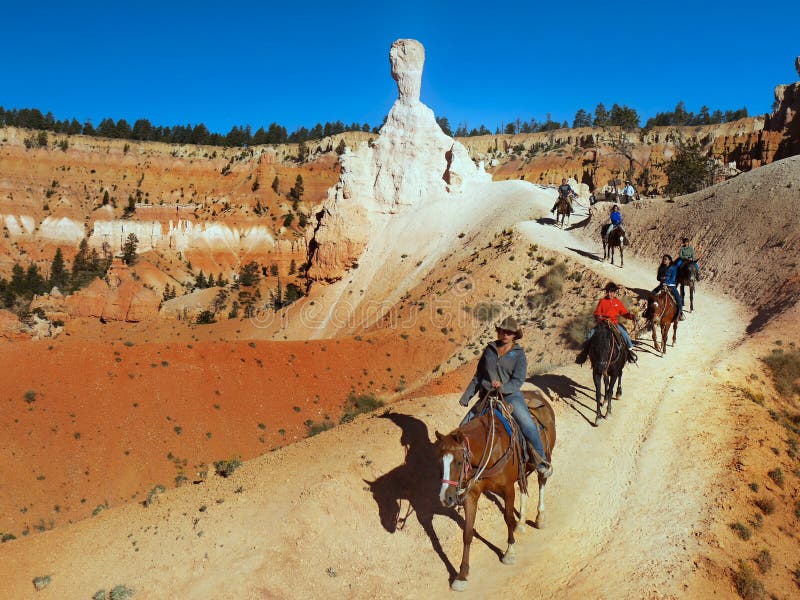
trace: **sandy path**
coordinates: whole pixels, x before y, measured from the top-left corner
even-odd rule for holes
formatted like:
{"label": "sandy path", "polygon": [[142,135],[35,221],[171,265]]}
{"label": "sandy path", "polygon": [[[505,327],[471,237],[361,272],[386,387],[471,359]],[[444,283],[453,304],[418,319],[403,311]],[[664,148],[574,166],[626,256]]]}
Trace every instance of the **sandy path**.
{"label": "sandy path", "polygon": [[[386,418],[366,418],[250,462],[228,480],[213,478],[207,485],[182,487],[148,509],[134,503],[71,526],[40,534],[23,543],[0,546],[0,572],[13,598],[33,596],[32,577],[52,573],[53,583],[36,598],[86,598],[101,588],[124,582],[144,598],[250,598],[343,596],[361,598],[432,598],[448,593],[448,576],[461,559],[460,518],[438,508],[435,493],[437,473],[432,457],[433,432],[450,430],[461,414],[454,395],[397,403]],[[588,425],[594,411],[589,368],[574,366],[533,379],[535,384],[558,392],[562,399],[555,402],[559,436],[554,458],[555,474],[547,489],[548,529],[528,531],[517,543],[517,565],[508,568],[499,562],[498,552],[505,548],[505,529],[500,510],[487,498],[482,499],[476,524],[482,539],[473,542],[472,571],[466,597],[579,597],[608,598],[677,597],[689,572],[708,515],[707,486],[719,464],[725,434],[724,414],[717,415],[703,388],[716,380],[713,371],[719,355],[745,333],[738,306],[701,289],[696,312],[678,328],[678,345],[663,358],[642,350],[638,367],[625,369],[624,396],[615,406],[614,417],[597,429]],[[517,226],[536,243],[560,250],[629,287],[650,287],[652,268],[629,258],[624,269],[607,266],[565,248],[593,253],[594,246],[551,226],[530,222]],[[401,518],[412,508],[404,527],[395,529],[397,509]]]}

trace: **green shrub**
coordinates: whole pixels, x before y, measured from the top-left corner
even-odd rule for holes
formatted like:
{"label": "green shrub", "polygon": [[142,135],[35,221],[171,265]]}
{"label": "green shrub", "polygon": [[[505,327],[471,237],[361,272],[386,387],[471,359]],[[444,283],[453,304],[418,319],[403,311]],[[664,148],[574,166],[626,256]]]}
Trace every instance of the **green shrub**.
{"label": "green shrub", "polygon": [[220,476],[226,478],[230,476],[237,469],[242,466],[242,461],[237,457],[227,460],[223,460],[214,462],[215,472]]}
{"label": "green shrub", "polygon": [[343,415],[340,420],[341,423],[350,422],[358,415],[371,412],[383,406],[384,402],[379,399],[373,393],[357,395],[352,391],[346,401]]}
{"label": "green shrub", "polygon": [[203,310],[198,316],[196,320],[196,324],[211,324],[216,322],[215,315],[213,311],[207,310]]}
{"label": "green shrub", "polygon": [[32,582],[36,591],[40,591],[46,587],[51,583],[51,578],[48,574],[44,576],[38,576],[33,579]]}
{"label": "green shrub", "polygon": [[768,472],[768,476],[780,487],[783,488],[784,484],[784,476],[780,468],[776,468]]}
{"label": "green shrub", "polygon": [[773,561],[771,555],[769,551],[764,549],[759,552],[757,557],[755,558],[755,562],[758,567],[760,572],[763,574],[767,573],[773,566]]}
{"label": "green shrub", "polygon": [[755,501],[755,505],[766,515],[770,515],[774,513],[776,508],[775,502],[773,499],[764,497],[765,498],[760,498]]}
{"label": "green shrub", "polygon": [[123,585],[117,585],[110,591],[109,596],[109,600],[130,600],[133,596],[134,593],[133,590]]}
{"label": "green shrub", "polygon": [[595,326],[595,321],[593,313],[586,313],[586,314],[573,317],[565,324],[564,336],[566,340],[571,347],[576,349],[582,347],[588,333]]}
{"label": "green shrub", "polygon": [[30,404],[34,402],[35,402],[37,394],[34,390],[29,390],[25,392],[24,397],[25,402]]}
{"label": "green shrub", "polygon": [[748,527],[740,522],[737,522],[730,525],[730,527],[741,539],[746,541],[751,538],[752,533]]}
{"label": "green shrub", "polygon": [[473,316],[482,322],[488,322],[496,320],[502,312],[503,306],[500,304],[492,302],[478,302],[472,311]]}
{"label": "green shrub", "polygon": [[308,436],[311,437],[328,430],[332,428],[334,424],[329,421],[324,421],[320,422],[313,422],[307,426],[308,430]]}
{"label": "green shrub", "polygon": [[798,378],[800,378],[800,349],[789,350],[788,352],[781,349],[774,349],[771,354],[761,359],[769,368],[775,381],[775,385],[779,392],[785,395],[800,393],[800,384],[798,384]]}
{"label": "green shrub", "polygon": [[152,505],[158,495],[166,492],[165,486],[158,484],[150,490],[146,499],[144,500],[143,504],[146,508]]}

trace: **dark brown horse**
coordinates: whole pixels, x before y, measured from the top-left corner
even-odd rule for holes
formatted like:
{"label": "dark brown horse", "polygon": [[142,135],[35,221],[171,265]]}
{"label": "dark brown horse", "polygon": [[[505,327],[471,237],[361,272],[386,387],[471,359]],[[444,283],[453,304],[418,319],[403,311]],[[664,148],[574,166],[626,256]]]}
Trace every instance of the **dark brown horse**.
{"label": "dark brown horse", "polygon": [[604,260],[609,258],[612,265],[614,264],[615,249],[618,249],[620,254],[620,267],[624,267],[624,257],[623,248],[626,243],[625,236],[621,227],[616,227],[607,237],[606,232],[611,225],[606,224],[601,227],[600,232],[603,244],[604,256]]}
{"label": "dark brown horse", "polygon": [[565,223],[568,224],[571,215],[573,211],[571,200],[567,198],[559,198],[556,204],[556,224],[562,228],[564,227]]}
{"label": "dark brown horse", "polygon": [[[453,590],[462,591],[466,588],[469,571],[469,556],[478,501],[484,492],[492,492],[504,497],[504,515],[508,530],[508,547],[502,559],[503,564],[515,564],[515,529],[521,533],[525,531],[527,494],[521,493],[520,517],[518,523],[514,516],[515,487],[521,471],[518,457],[511,446],[511,441],[502,423],[492,410],[444,436],[437,431],[437,449],[443,472],[440,500],[447,508],[463,504],[465,512],[462,559],[458,574],[451,584]],[[537,391],[523,391],[524,396],[534,417],[542,426],[542,439],[547,461],[551,461],[556,437],[554,412],[542,393]],[[536,528],[543,528],[545,523],[544,510],[544,489],[547,479],[539,474],[539,495],[538,512],[535,524]],[[524,466],[525,479],[534,469],[536,460]]]}
{"label": "dark brown horse", "polygon": [[[622,391],[622,373],[627,361],[628,353],[626,346],[619,333],[611,329],[617,326],[605,320],[597,324],[594,333],[588,343],[588,355],[591,363],[596,394],[596,414],[594,426],[598,426],[601,419],[611,416],[612,412],[612,397],[620,398]],[[604,399],[606,406],[606,414],[602,415],[601,408]],[[615,383],[617,387],[616,394],[614,394]]]}
{"label": "dark brown horse", "polygon": [[672,345],[675,346],[676,340],[676,334],[679,320],[676,300],[666,285],[662,285],[660,289],[648,299],[648,305],[646,314],[648,315],[648,326],[652,328],[652,336],[655,349],[659,352],[659,345],[657,338],[656,329],[659,328],[661,332],[661,341],[660,350],[664,355],[666,352],[668,332],[671,324],[673,327],[673,334]]}
{"label": "dark brown horse", "polygon": [[685,307],[686,303],[685,288],[688,286],[690,294],[690,298],[689,307],[691,312],[694,309],[693,302],[697,272],[696,261],[683,261],[681,265],[678,269],[676,279],[677,283],[680,287],[680,292]]}

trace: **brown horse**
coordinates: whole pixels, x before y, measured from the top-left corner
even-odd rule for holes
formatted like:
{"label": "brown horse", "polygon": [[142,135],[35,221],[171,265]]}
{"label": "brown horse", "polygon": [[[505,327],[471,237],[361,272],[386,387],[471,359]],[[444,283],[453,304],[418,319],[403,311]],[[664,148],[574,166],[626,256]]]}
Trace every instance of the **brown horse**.
{"label": "brown horse", "polygon": [[607,237],[606,232],[611,225],[606,224],[601,226],[600,233],[603,242],[604,260],[609,258],[612,265],[614,264],[615,249],[619,249],[620,257],[620,267],[624,267],[624,259],[623,246],[627,243],[623,231],[620,227],[616,227]]}
{"label": "brown horse", "polygon": [[571,201],[567,198],[559,198],[556,205],[556,224],[562,228],[568,223],[573,210]]}
{"label": "brown horse", "polygon": [[656,334],[656,325],[661,329],[661,341],[660,350],[664,355],[666,352],[668,332],[671,324],[673,328],[673,332],[672,345],[675,346],[678,323],[678,316],[677,303],[672,294],[666,286],[662,285],[660,289],[648,299],[648,306],[647,310],[648,320],[648,326],[652,328],[653,343],[656,350],[659,351],[659,346]]}
{"label": "brown horse", "polygon": [[[527,493],[521,492],[520,518],[518,523],[514,517],[515,485],[519,480],[522,469],[526,481],[520,484],[521,490],[527,490],[527,478],[536,465],[530,462],[521,469],[517,455],[513,450],[511,441],[503,425],[493,411],[488,411],[483,415],[475,418],[445,436],[436,431],[437,449],[443,472],[440,500],[447,508],[463,504],[465,512],[465,523],[463,537],[463,553],[459,572],[451,584],[453,590],[462,591],[466,588],[469,571],[469,556],[478,501],[483,492],[491,492],[503,496],[505,506],[504,515],[508,530],[508,547],[502,559],[503,563],[509,565],[515,562],[514,538],[515,527],[520,533],[525,532]],[[522,391],[534,417],[542,426],[542,439],[547,461],[551,461],[552,453],[556,438],[554,411],[540,391]],[[548,479],[538,475],[539,495],[538,512],[535,524],[536,528],[543,528],[545,523],[544,510],[544,487]]]}

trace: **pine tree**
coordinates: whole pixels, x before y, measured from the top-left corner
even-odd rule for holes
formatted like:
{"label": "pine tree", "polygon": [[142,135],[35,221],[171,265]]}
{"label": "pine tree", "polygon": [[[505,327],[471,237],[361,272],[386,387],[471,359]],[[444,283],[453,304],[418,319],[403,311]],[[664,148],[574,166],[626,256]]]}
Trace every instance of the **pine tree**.
{"label": "pine tree", "polygon": [[132,267],[136,261],[136,253],[139,241],[137,236],[133,233],[130,233],[122,247],[122,259],[124,263]]}
{"label": "pine tree", "polygon": [[209,286],[202,270],[202,268],[199,273],[195,279],[195,287],[198,289],[204,289]]}
{"label": "pine tree", "polygon": [[63,254],[60,247],[57,249],[51,264],[49,285],[52,287],[57,287],[61,290],[65,290],[68,280]]}
{"label": "pine tree", "polygon": [[604,127],[608,125],[608,113],[603,103],[599,103],[595,109],[594,113],[595,117],[593,123],[593,127]]}
{"label": "pine tree", "polygon": [[289,268],[288,275],[292,275],[296,273],[296,263],[294,259],[292,259],[290,263]]}
{"label": "pine tree", "polygon": [[341,156],[346,150],[346,146],[345,142],[343,137],[335,149],[336,153]]}
{"label": "pine tree", "polygon": [[279,188],[279,179],[277,175],[276,175],[273,180],[271,187],[275,194],[280,195]]}

